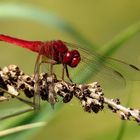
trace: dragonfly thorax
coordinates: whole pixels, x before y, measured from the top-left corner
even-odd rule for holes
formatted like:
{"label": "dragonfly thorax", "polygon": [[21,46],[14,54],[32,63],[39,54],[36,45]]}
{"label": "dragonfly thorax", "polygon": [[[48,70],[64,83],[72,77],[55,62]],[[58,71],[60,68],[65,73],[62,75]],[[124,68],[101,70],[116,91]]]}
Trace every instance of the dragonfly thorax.
{"label": "dragonfly thorax", "polygon": [[45,53],[43,54],[48,54],[46,55],[51,57],[49,58],[55,59],[53,60],[57,61],[58,64],[62,63],[70,66],[71,67],[76,67],[79,63],[81,59],[80,54],[77,50],[69,50],[69,49],[65,43],[63,41],[59,40],[57,40],[53,41],[47,42],[47,45],[44,46],[46,46]]}

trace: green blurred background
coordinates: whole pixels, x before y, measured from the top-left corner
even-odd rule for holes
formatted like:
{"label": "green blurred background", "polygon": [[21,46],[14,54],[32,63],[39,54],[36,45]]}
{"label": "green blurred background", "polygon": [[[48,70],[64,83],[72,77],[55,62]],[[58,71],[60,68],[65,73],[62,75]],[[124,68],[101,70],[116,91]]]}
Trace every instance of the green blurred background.
{"label": "green blurred background", "polygon": [[[0,0],[0,33],[10,35],[12,36],[29,40],[44,40],[59,39],[67,41],[86,45],[95,48],[98,52],[103,52],[108,49],[108,45],[114,37],[132,25],[139,22],[140,18],[140,1],[138,0],[133,1],[127,0],[119,0],[115,1],[109,0],[70,0],[37,0],[39,1],[31,0]],[[70,103],[63,105],[60,103],[52,112],[52,110],[47,103],[47,108],[43,107],[43,110],[37,120],[38,121],[42,120],[42,115],[45,118],[49,117],[47,126],[43,128],[32,130],[28,130],[4,137],[3,139],[23,139],[57,140],[109,140],[107,139],[114,140],[120,136],[119,131],[121,131],[122,137],[123,140],[138,140],[140,136],[139,127],[135,122],[130,122],[123,124],[117,115],[109,111],[104,111],[97,114],[91,113],[92,114],[85,113],[77,100],[73,99]],[[31,74],[33,72],[36,54],[21,48],[2,42],[0,42],[1,47],[0,62],[1,66],[5,66],[11,64],[16,64],[27,73]],[[140,35],[138,32],[133,38],[127,40],[125,44],[116,51],[111,56],[131,63],[140,66],[139,62],[140,58],[139,54],[140,50],[139,43],[140,45]],[[140,106],[139,101],[139,86],[140,82],[133,82],[121,93],[118,95],[131,98],[129,106],[130,105],[137,108]],[[2,129],[22,124],[31,122],[32,118],[36,121],[35,114],[29,114],[21,117],[13,118],[10,120],[3,121],[0,129]],[[10,102],[7,102],[2,106],[5,111]],[[48,25],[45,21],[45,13],[48,20]],[[42,13],[42,19],[39,18],[39,12]],[[106,95],[110,95],[117,91],[112,91]],[[33,14],[29,14],[31,10]],[[26,117],[28,118],[26,122]],[[16,122],[18,118],[18,123]]]}

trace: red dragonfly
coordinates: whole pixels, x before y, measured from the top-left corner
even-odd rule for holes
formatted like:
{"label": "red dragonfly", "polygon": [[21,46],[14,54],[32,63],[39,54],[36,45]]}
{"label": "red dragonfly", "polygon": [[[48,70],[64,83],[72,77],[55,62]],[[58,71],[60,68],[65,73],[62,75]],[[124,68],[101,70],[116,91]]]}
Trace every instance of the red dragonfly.
{"label": "red dragonfly", "polygon": [[[58,64],[62,64],[62,78],[64,81],[64,72],[66,72],[66,75],[68,79],[72,82],[72,81],[69,75],[68,68],[67,66],[74,68],[76,67],[83,62],[86,64],[86,68],[84,68],[85,72],[90,70],[94,74],[98,73],[99,70],[103,71],[103,75],[109,75],[114,79],[122,79],[124,80],[128,78],[134,80],[138,78],[139,79],[138,77],[134,78],[134,74],[137,73],[140,75],[140,69],[137,67],[131,64],[124,62],[124,61],[112,58],[108,58],[100,56],[101,55],[94,53],[96,52],[89,52],[88,50],[84,49],[83,49],[77,45],[59,40],[47,41],[46,42],[42,41],[28,41],[12,37],[5,35],[0,34],[0,40],[6,42],[28,49],[39,54],[38,55],[35,65],[35,77],[37,82],[40,65],[43,63],[46,63],[51,64],[51,73],[53,73],[53,65]],[[34,97],[34,104],[38,105],[34,108],[38,108],[39,104],[39,93],[37,93]],[[50,96],[50,103],[52,102],[53,105],[53,97]],[[107,59],[106,64],[102,63]],[[117,67],[118,63],[120,65]],[[44,59],[44,58],[48,58],[49,59]],[[37,90],[37,86],[36,84],[36,88]],[[42,58],[42,59],[39,58],[43,57]],[[123,68],[123,69],[120,68],[124,67]]]}
{"label": "red dragonfly", "polygon": [[[53,72],[53,65],[58,64],[62,64],[62,78],[64,81],[64,71],[66,71],[66,74],[69,80],[72,82],[71,78],[69,76],[67,65],[71,67],[76,67],[80,61],[81,60],[80,55],[80,53],[76,50],[69,50],[64,42],[60,40],[44,42],[40,41],[28,41],[11,37],[6,35],[2,35],[1,33],[0,38],[0,40],[3,41],[20,46],[24,48],[26,48],[34,52],[38,52],[38,56],[35,64],[35,68],[34,72],[35,78],[36,83],[37,83],[38,79],[38,75],[40,66],[42,63],[47,63],[51,64],[51,75]],[[35,87],[36,93],[34,97],[34,101],[35,109],[38,109],[39,107],[39,101],[38,85],[36,84]],[[50,94],[49,97],[49,102],[53,105],[55,102],[53,95],[54,94]],[[40,56],[42,56],[41,63],[40,60]],[[47,58],[49,59],[46,59]]]}
{"label": "red dragonfly", "polygon": [[[68,77],[70,81],[72,81],[69,76],[68,69],[67,70],[67,65],[73,68],[77,66],[79,63],[81,59],[80,54],[77,49],[71,50],[69,50],[66,43],[60,40],[52,41],[42,42],[44,41],[28,41],[4,35],[0,35],[0,40],[3,41],[13,44],[14,44],[21,47],[26,48],[34,52],[37,52],[39,55],[36,64],[36,66],[39,61],[39,59],[40,55],[44,56],[50,59],[48,60],[46,59],[41,61],[39,65],[42,63],[48,63],[53,65],[58,64],[62,64],[63,68],[62,77],[63,80],[64,78],[64,68],[66,71],[67,77]],[[52,74],[52,70],[51,68],[51,72]],[[37,69],[36,67],[35,69]]]}

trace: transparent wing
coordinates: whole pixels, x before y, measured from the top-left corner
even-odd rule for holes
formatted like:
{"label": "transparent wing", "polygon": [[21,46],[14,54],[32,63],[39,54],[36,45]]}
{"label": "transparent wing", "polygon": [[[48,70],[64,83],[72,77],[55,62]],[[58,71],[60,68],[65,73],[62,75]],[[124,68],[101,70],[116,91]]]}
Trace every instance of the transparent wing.
{"label": "transparent wing", "polygon": [[[89,51],[76,44],[68,43],[65,42],[67,46],[69,46],[70,49],[77,49],[80,53],[82,61],[80,65],[78,65],[79,69],[81,66],[82,71],[80,71],[81,75],[83,76],[84,72],[88,78],[89,79],[93,78],[104,85],[109,85],[107,86],[113,87],[113,85],[117,88],[119,84],[119,87],[125,86],[127,80],[140,80],[140,69],[132,64],[127,63],[121,60],[116,59],[108,57],[104,57],[94,52]],[[78,73],[79,75],[79,72]]]}
{"label": "transparent wing", "polygon": [[34,84],[35,92],[33,100],[35,110],[39,110],[40,106],[40,96],[39,83],[38,85],[39,79],[40,66],[41,58],[41,52],[43,48],[43,46],[39,46],[39,50],[37,58],[35,63],[34,74],[35,86]]}

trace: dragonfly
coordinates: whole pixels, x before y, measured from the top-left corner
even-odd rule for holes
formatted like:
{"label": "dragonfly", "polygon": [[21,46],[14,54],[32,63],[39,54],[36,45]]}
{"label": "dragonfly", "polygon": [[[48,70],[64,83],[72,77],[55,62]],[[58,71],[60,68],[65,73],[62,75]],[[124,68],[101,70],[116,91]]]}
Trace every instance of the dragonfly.
{"label": "dragonfly", "polygon": [[[103,70],[102,75],[109,75],[114,79],[120,79],[125,82],[125,78],[130,77],[130,79],[135,80],[134,76],[132,75],[138,73],[139,76],[140,74],[140,69],[136,66],[134,65],[121,60],[115,59],[116,58],[103,57],[95,52],[90,52],[86,49],[76,44],[66,42],[61,40],[41,41],[30,41],[17,38],[6,35],[0,34],[0,41],[3,41],[21,47],[25,48],[37,53],[38,55],[35,64],[34,73],[34,77],[36,82],[35,87],[34,86],[36,92],[35,93],[33,102],[34,106],[34,110],[38,110],[39,109],[40,101],[39,88],[37,82],[38,84],[38,76],[40,71],[40,67],[42,63],[50,64],[50,74],[54,73],[53,72],[53,66],[57,64],[59,64],[62,66],[62,70],[61,77],[63,81],[65,78],[65,73],[70,82],[74,82],[73,81],[70,76],[69,73],[68,67],[71,67],[73,69],[78,67],[82,63],[86,65],[86,69],[90,71],[96,75],[101,69],[102,72]],[[55,102],[53,92],[49,96],[49,102],[53,105]],[[124,69],[120,71],[120,67],[124,67]],[[118,67],[116,67],[116,63],[117,65],[121,65]],[[104,64],[105,61],[108,62]],[[137,75],[136,78],[138,78],[139,79]]]}

